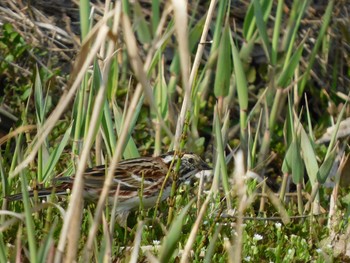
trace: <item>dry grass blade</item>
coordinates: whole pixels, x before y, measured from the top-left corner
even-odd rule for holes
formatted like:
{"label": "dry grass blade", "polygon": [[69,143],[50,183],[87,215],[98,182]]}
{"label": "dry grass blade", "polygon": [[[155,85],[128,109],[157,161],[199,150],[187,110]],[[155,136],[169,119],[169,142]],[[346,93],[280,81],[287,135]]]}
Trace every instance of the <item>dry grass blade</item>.
{"label": "dry grass blade", "polygon": [[327,225],[330,230],[331,234],[330,235],[331,237],[336,235],[336,230],[337,224],[336,217],[338,198],[340,184],[342,172],[344,168],[349,160],[349,159],[350,154],[345,157],[345,153],[343,152],[339,166],[336,174],[335,181],[335,185],[333,189],[332,193],[330,197],[329,213],[328,217],[328,221]]}
{"label": "dry grass blade", "polygon": [[8,141],[12,138],[13,138],[22,133],[23,133],[35,130],[37,126],[35,125],[25,125],[17,128],[13,131],[0,138],[0,146],[7,142]]}
{"label": "dry grass blade", "polygon": [[194,243],[196,239],[199,228],[202,220],[205,214],[207,207],[212,196],[211,191],[207,196],[202,206],[195,222],[193,226],[192,227],[190,235],[184,249],[180,262],[183,263],[189,262],[189,256]]}
{"label": "dry grass blade", "polygon": [[175,23],[175,27],[179,46],[179,50],[181,67],[182,82],[184,93],[184,99],[182,104],[181,111],[178,118],[176,129],[174,145],[175,150],[180,150],[180,142],[186,115],[187,111],[189,110],[191,105],[190,101],[191,97],[191,88],[189,84],[189,77],[190,57],[188,40],[187,15],[187,5],[186,1],[182,0],[172,0],[173,10],[174,8]]}
{"label": "dry grass blade", "polygon": [[228,262],[231,263],[236,263],[238,262],[234,260],[236,256],[231,243],[228,239],[225,239],[224,242],[224,247],[228,254]]}
{"label": "dry grass blade", "polygon": [[0,215],[3,216],[12,216],[13,218],[7,220],[1,223],[0,228],[0,232],[3,232],[9,228],[16,223],[18,223],[19,220],[23,222],[24,224],[25,216],[22,212],[21,214],[9,211],[4,210],[0,210]]}
{"label": "dry grass blade", "polygon": [[[129,17],[127,15],[123,15],[123,29],[125,37],[125,41],[130,59],[130,62],[136,76],[142,86],[147,99],[151,107],[156,113],[162,127],[167,133],[172,138],[172,134],[167,125],[165,125],[164,121],[160,114],[153,97],[153,92],[150,86],[150,84],[145,71],[148,68],[151,61],[152,54],[151,52],[155,50],[154,48],[150,50],[146,59],[147,63],[144,65],[138,53],[137,41],[133,32]],[[157,44],[156,42],[152,44],[155,46]]]}
{"label": "dry grass blade", "polygon": [[150,251],[146,251],[145,254],[147,258],[148,262],[153,263],[160,263],[160,262]]}
{"label": "dry grass blade", "polygon": [[143,221],[139,221],[138,224],[137,229],[135,235],[134,244],[130,260],[129,262],[132,263],[137,263],[138,261],[138,254],[140,247],[142,237],[142,233],[143,225],[144,225]]}
{"label": "dry grass blade", "polygon": [[146,97],[149,101],[150,104],[154,104],[152,90],[150,89],[150,85],[145,72],[143,68],[144,66],[142,61],[138,54],[138,49],[135,36],[133,32],[129,17],[125,14],[124,14],[122,18],[123,32],[124,30],[125,37],[125,41],[127,48],[131,64],[136,76],[141,84],[143,86]]}
{"label": "dry grass blade", "polygon": [[288,224],[290,222],[290,218],[287,212],[280,199],[273,193],[271,189],[269,189],[266,185],[266,189],[265,190],[267,195],[269,199],[281,216],[281,219],[284,224]]}
{"label": "dry grass blade", "polygon": [[205,43],[207,39],[209,29],[214,13],[217,0],[211,0],[206,19],[204,27],[200,41],[196,54],[192,68],[190,76],[189,86],[192,87],[194,79],[197,74],[199,65],[205,48]]}
{"label": "dry grass blade", "polygon": [[104,258],[103,262],[113,262],[111,261],[112,253],[112,238],[108,229],[108,223],[103,213],[102,220],[103,230],[105,242],[105,248],[106,246],[104,253]]}
{"label": "dry grass blade", "polygon": [[[315,142],[319,144],[323,143],[326,143],[330,142],[335,132],[336,134],[336,136],[337,139],[347,137],[350,135],[350,118],[346,118],[346,119],[341,121],[339,125],[339,129],[336,124],[332,126],[328,128],[327,128],[326,132]],[[338,132],[336,133],[336,130],[338,129]]]}
{"label": "dry grass blade", "polygon": [[114,231],[116,219],[117,217],[116,210],[118,203],[118,199],[120,191],[120,183],[119,183],[117,188],[116,193],[114,197],[112,209],[111,213],[110,228],[110,234],[112,238],[114,235]]}
{"label": "dry grass blade", "polygon": [[[237,192],[238,202],[237,216],[236,229],[236,237],[234,240],[233,251],[234,257],[232,262],[238,263],[242,261],[242,256],[243,234],[243,216],[246,205],[248,198],[246,191],[247,191],[247,188],[245,180],[244,161],[243,152],[240,150],[235,156],[235,168],[234,175]],[[232,249],[228,249],[229,252]]]}

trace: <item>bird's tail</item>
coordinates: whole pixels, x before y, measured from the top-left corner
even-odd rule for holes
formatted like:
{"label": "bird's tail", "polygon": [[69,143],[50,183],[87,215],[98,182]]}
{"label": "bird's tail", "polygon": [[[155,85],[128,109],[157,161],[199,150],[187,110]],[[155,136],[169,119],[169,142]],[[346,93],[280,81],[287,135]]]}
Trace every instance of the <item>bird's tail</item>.
{"label": "bird's tail", "polygon": [[[46,197],[52,195],[67,195],[68,193],[68,189],[71,189],[71,184],[65,183],[63,183],[62,185],[45,188],[34,190],[29,191],[28,193],[29,197],[33,197],[37,194],[38,197],[41,198]],[[21,200],[23,197],[23,193],[17,193],[19,194],[15,194],[7,196],[6,198],[9,202]]]}

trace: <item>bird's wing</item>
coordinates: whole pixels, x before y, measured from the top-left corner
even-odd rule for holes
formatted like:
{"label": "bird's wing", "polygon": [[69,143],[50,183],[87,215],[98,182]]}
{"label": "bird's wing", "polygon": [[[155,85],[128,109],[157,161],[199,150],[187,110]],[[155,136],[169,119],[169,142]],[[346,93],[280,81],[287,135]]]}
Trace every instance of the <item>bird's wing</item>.
{"label": "bird's wing", "polygon": [[[112,183],[112,188],[116,188],[120,183],[120,190],[138,190],[143,186],[144,189],[153,185],[158,182],[163,180],[168,171],[167,165],[163,163],[160,159],[149,157],[142,157],[144,158],[130,159],[126,160],[119,163],[116,168],[114,173],[114,177]],[[103,186],[106,174],[105,164],[101,166],[99,166],[87,169],[84,174],[84,181],[85,187],[92,188],[100,188]]]}

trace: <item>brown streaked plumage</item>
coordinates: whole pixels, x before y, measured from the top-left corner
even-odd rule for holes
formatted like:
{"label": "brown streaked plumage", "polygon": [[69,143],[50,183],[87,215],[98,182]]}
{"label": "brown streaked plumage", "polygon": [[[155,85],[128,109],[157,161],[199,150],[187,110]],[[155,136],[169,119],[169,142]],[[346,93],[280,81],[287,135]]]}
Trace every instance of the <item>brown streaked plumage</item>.
{"label": "brown streaked plumage", "polygon": [[[127,216],[129,212],[138,208],[140,204],[139,192],[143,187],[143,193],[142,197],[143,207],[148,208],[155,205],[170,165],[174,157],[178,158],[173,151],[156,157],[142,157],[124,160],[120,162],[115,170],[114,177],[110,190],[110,201],[112,204],[119,184],[119,191],[117,208],[118,222],[125,225]],[[84,198],[94,201],[98,200],[104,183],[106,172],[106,166],[102,165],[86,169],[84,176]],[[181,156],[181,162],[177,184],[180,184],[188,181],[198,172],[211,169],[198,155],[191,153],[183,153]],[[70,177],[59,177],[54,179],[52,187],[37,190],[39,197],[49,196],[53,193],[56,195],[66,195],[71,188],[74,182],[74,175]],[[167,181],[163,190],[161,200],[165,199],[169,196],[172,183],[172,176],[170,176]],[[16,194],[6,198],[10,201],[18,200],[22,198],[22,194]],[[175,161],[172,170],[174,171],[176,164]],[[32,190],[28,195],[33,196]]]}

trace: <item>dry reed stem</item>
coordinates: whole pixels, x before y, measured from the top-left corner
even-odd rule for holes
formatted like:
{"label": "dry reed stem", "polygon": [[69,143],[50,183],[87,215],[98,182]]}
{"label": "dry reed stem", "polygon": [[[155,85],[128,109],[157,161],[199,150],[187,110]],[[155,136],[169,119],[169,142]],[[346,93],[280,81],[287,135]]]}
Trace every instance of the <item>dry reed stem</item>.
{"label": "dry reed stem", "polygon": [[189,50],[188,36],[187,9],[187,5],[186,1],[182,0],[172,0],[173,9],[174,9],[175,24],[175,28],[177,36],[179,46],[180,64],[182,80],[182,84],[184,92],[184,97],[180,113],[178,119],[176,127],[176,131],[174,141],[174,150],[179,151],[180,149],[181,136],[185,120],[186,112],[190,109],[191,105],[190,101],[191,97],[191,88],[189,84],[190,53]]}
{"label": "dry reed stem", "polygon": [[129,263],[137,263],[138,261],[138,253],[140,248],[142,237],[142,232],[144,224],[143,221],[139,221],[138,224],[137,229],[135,234],[134,245],[132,251],[132,252]]}
{"label": "dry reed stem", "polygon": [[191,250],[192,247],[196,239],[199,228],[203,218],[207,209],[207,207],[212,196],[211,192],[210,194],[208,194],[202,206],[195,222],[191,229],[191,232],[185,246],[180,262],[183,263],[189,262],[189,257]]}

